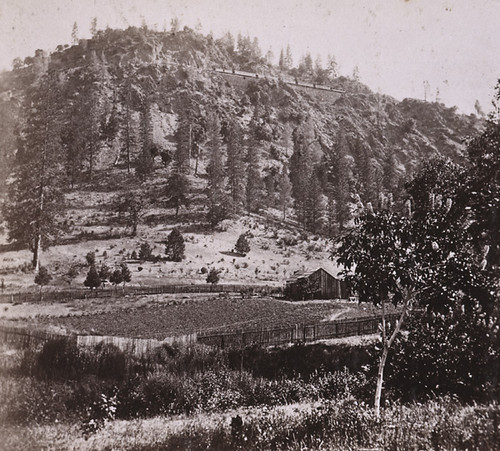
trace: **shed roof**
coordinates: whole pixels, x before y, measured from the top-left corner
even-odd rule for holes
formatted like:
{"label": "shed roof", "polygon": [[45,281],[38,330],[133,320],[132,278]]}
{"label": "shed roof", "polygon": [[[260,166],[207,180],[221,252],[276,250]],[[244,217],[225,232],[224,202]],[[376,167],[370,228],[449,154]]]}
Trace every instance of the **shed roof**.
{"label": "shed roof", "polygon": [[312,270],[311,269],[307,270],[301,270],[297,271],[290,277],[286,280],[287,284],[296,282],[300,279],[309,277],[311,275],[320,270],[324,271],[333,278],[333,276],[327,271],[324,268],[320,267],[319,268]]}

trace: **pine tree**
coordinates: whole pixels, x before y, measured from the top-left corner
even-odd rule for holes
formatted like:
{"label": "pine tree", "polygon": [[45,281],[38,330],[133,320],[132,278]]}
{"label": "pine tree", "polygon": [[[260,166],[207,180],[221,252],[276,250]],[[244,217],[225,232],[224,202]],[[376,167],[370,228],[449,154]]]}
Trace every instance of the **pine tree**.
{"label": "pine tree", "polygon": [[192,148],[192,119],[189,114],[184,111],[180,114],[180,118],[175,135],[177,146],[174,159],[177,170],[182,173],[188,173],[190,166],[190,160]]}
{"label": "pine tree", "polygon": [[290,161],[290,178],[292,185],[292,194],[295,201],[295,208],[298,220],[301,224],[305,225],[306,217],[306,199],[308,190],[308,186],[313,168],[313,162],[310,150],[310,146],[314,138],[314,131],[310,123],[303,123],[294,130],[292,138],[294,145],[294,149]]}
{"label": "pine tree", "polygon": [[351,191],[352,173],[351,166],[348,159],[348,149],[349,145],[344,134],[341,131],[336,147],[336,153],[333,168],[334,168],[332,176],[335,193],[337,220],[340,231],[342,231],[348,221],[351,219],[352,215],[350,204],[351,198]]}
{"label": "pine tree", "polygon": [[246,189],[246,205],[248,211],[254,213],[259,211],[263,207],[264,185],[260,168],[260,156],[261,152],[257,143],[254,143],[249,146],[247,157],[247,166]]}
{"label": "pine tree", "polygon": [[174,171],[170,176],[166,184],[167,206],[175,209],[175,217],[178,218],[179,209],[183,206],[186,207],[189,205],[188,193],[189,191],[189,182],[186,176],[180,172]]}
{"label": "pine tree", "polygon": [[105,282],[107,282],[111,274],[110,268],[104,263],[100,266],[98,273],[101,283],[102,286],[106,285],[105,284]]}
{"label": "pine tree", "polygon": [[327,63],[327,71],[328,77],[332,80],[338,77],[338,64],[334,55],[329,54],[328,56]]}
{"label": "pine tree", "polygon": [[131,236],[136,236],[138,226],[146,205],[145,201],[140,197],[142,196],[130,191],[118,196],[115,200],[115,209],[120,216],[124,216],[126,225],[131,229]]}
{"label": "pine tree", "polygon": [[64,173],[62,166],[64,160],[61,139],[61,128],[63,123],[61,99],[59,95],[61,88],[59,80],[53,74],[47,74],[27,90],[22,113],[24,121],[18,141],[18,148],[13,173],[13,181],[10,186],[7,200],[3,210],[9,231],[9,239],[29,247],[33,254],[33,267],[38,271],[41,248],[46,247],[55,240],[63,229],[63,225],[58,218],[64,204],[61,190]]}
{"label": "pine tree", "polygon": [[284,62],[284,67],[287,69],[291,69],[293,66],[293,60],[292,53],[290,47],[290,45],[287,45],[285,57]]}
{"label": "pine tree", "polygon": [[87,288],[93,289],[98,288],[101,284],[101,279],[97,270],[94,264],[90,268],[84,281],[84,286],[89,287]]}
{"label": "pine tree", "polygon": [[149,97],[147,95],[143,102],[143,107],[141,113],[141,118],[142,150],[137,159],[135,173],[142,182],[154,171],[154,152],[155,150],[153,140],[153,128],[151,118],[151,107]]}
{"label": "pine tree", "polygon": [[74,99],[74,107],[72,113],[75,114],[76,123],[71,124],[72,127],[76,127],[71,135],[74,141],[68,145],[75,146],[80,155],[78,161],[82,162],[87,161],[87,169],[88,179],[93,180],[95,161],[100,151],[101,125],[103,120],[104,106],[102,102],[103,94],[103,84],[102,73],[98,59],[94,50],[90,64],[83,69],[78,80],[80,87]]}
{"label": "pine tree", "polygon": [[121,276],[123,284],[123,287],[125,287],[125,284],[130,282],[132,278],[132,274],[130,270],[126,264],[124,263],[123,262],[120,266]]}
{"label": "pine tree", "polygon": [[360,81],[360,74],[359,67],[356,65],[353,70],[352,76],[353,80],[354,80],[358,82]]}
{"label": "pine tree", "polygon": [[96,37],[97,33],[97,17],[93,17],[91,21],[90,28],[91,35],[94,39]]}
{"label": "pine tree", "polygon": [[121,91],[121,100],[123,104],[123,110],[121,120],[121,129],[123,148],[125,155],[127,171],[129,174],[131,171],[132,156],[136,153],[139,144],[139,134],[133,117],[134,107],[137,101],[134,90],[132,75],[128,75],[125,79]]}
{"label": "pine tree", "polygon": [[226,169],[229,193],[231,200],[232,209],[233,213],[237,213],[241,211],[244,206],[245,200],[245,162],[244,164],[245,151],[243,141],[243,134],[240,125],[236,122],[231,122],[227,128],[227,152]]}
{"label": "pine tree", "polygon": [[319,232],[321,228],[324,212],[323,191],[320,184],[318,175],[316,171],[312,171],[307,186],[307,191],[305,201],[305,224],[306,228],[314,233]]}
{"label": "pine tree", "polygon": [[214,225],[227,217],[228,211],[228,200],[225,191],[225,182],[224,163],[221,136],[221,128],[219,120],[215,113],[208,116],[207,125],[207,146],[209,162],[207,167],[208,181],[208,190],[209,208],[208,217],[211,224]]}
{"label": "pine tree", "polygon": [[40,300],[42,300],[42,294],[43,286],[48,285],[52,279],[52,275],[49,273],[48,269],[44,266],[40,266],[38,272],[35,277],[34,280],[35,284],[39,285],[40,287]]}
{"label": "pine tree", "polygon": [[279,61],[278,66],[280,70],[284,70],[285,68],[285,60],[283,47],[280,52]]}
{"label": "pine tree", "polygon": [[73,25],[72,30],[71,37],[73,46],[74,45],[78,45],[79,40],[78,33],[78,26],[76,20]]}
{"label": "pine tree", "polygon": [[326,233],[328,237],[333,238],[337,236],[338,230],[337,216],[335,194],[334,189],[331,183],[328,183],[326,190],[327,201],[326,208]]}
{"label": "pine tree", "polygon": [[283,222],[286,218],[287,210],[291,204],[292,185],[290,181],[288,170],[286,165],[283,165],[282,171],[281,171],[279,179],[279,185],[278,189],[279,193],[279,201],[283,214]]}
{"label": "pine tree", "polygon": [[355,142],[354,151],[354,155],[358,176],[358,187],[357,191],[360,195],[361,200],[365,205],[368,201],[374,204],[378,196],[375,170],[374,165],[370,156],[370,150],[367,146],[363,145],[359,139]]}
{"label": "pine tree", "polygon": [[110,281],[115,287],[123,282],[123,276],[121,268],[116,268],[112,273],[110,276]]}
{"label": "pine tree", "polygon": [[384,157],[383,162],[382,171],[383,169],[383,185],[386,190],[391,193],[394,191],[398,183],[398,175],[396,165],[396,161],[394,153],[390,148]]}
{"label": "pine tree", "polygon": [[165,244],[167,249],[165,250],[167,257],[170,261],[181,262],[185,257],[185,245],[183,237],[178,228],[174,228],[169,235]]}
{"label": "pine tree", "polygon": [[312,75],[313,71],[313,62],[311,54],[308,52],[305,57],[304,59],[304,63],[305,69],[308,75]]}

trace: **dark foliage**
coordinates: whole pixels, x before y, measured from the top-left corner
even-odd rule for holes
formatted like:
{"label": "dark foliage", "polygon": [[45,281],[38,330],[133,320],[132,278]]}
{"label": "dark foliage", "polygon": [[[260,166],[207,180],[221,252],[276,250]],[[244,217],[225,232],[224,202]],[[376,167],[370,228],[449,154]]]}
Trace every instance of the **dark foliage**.
{"label": "dark foliage", "polygon": [[498,400],[500,393],[500,336],[497,324],[477,312],[465,313],[458,309],[447,314],[415,315],[408,324],[408,334],[402,337],[396,344],[393,356],[388,361],[388,375],[387,386],[395,395],[404,400],[425,400],[436,395],[454,395],[466,402],[476,401],[480,402]]}
{"label": "dark foliage", "polygon": [[101,279],[97,270],[95,266],[93,264],[90,268],[84,281],[84,286],[85,286],[91,289],[98,288],[101,284]]}
{"label": "dark foliage", "polygon": [[245,255],[250,251],[250,245],[246,234],[241,234],[238,239],[234,248],[236,252],[240,254]]}
{"label": "dark foliage", "polygon": [[185,257],[185,246],[184,239],[181,233],[178,228],[174,228],[169,235],[165,244],[165,251],[168,259],[172,261],[178,262],[182,261]]}

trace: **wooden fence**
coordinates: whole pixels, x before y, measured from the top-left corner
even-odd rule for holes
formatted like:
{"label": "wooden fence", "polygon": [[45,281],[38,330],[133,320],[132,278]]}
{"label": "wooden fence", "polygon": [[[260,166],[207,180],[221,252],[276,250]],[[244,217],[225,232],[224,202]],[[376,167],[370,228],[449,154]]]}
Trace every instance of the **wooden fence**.
{"label": "wooden fence", "polygon": [[[372,334],[378,332],[381,319],[380,315],[363,318],[349,319],[318,323],[311,325],[295,325],[291,327],[280,327],[255,330],[244,330],[224,332],[203,331],[179,336],[168,337],[163,340],[126,338],[122,337],[81,335],[65,335],[33,330],[23,327],[0,326],[0,341],[18,348],[30,348],[49,340],[63,338],[76,341],[77,346],[83,347],[96,345],[100,343],[111,344],[124,351],[132,353],[138,356],[144,355],[153,349],[166,344],[174,344],[189,345],[197,343],[224,348],[241,348],[251,345],[267,346],[306,342],[312,342],[318,340]],[[394,324],[399,314],[387,315],[386,321]]]}
{"label": "wooden fence", "polygon": [[[127,296],[186,293],[237,293],[269,295],[282,293],[281,287],[265,285],[248,285],[234,284],[230,285],[194,284],[192,285],[168,285],[136,287],[132,286],[120,287],[115,289],[111,288],[106,288],[95,290],[88,290],[80,289],[56,291],[49,291],[43,292],[43,302],[59,302],[77,299],[104,298]],[[20,292],[9,294],[0,294],[0,303],[33,303],[40,302],[40,292]]]}
{"label": "wooden fence", "polygon": [[[268,346],[302,342],[310,342],[319,340],[373,334],[378,332],[381,320],[381,316],[370,316],[372,317],[338,320],[318,323],[310,325],[296,325],[289,327],[281,327],[256,330],[242,330],[218,333],[210,332],[198,332],[197,337],[197,342],[220,347],[244,347],[250,345],[254,345]],[[399,315],[397,314],[386,315],[386,321],[394,325]]]}

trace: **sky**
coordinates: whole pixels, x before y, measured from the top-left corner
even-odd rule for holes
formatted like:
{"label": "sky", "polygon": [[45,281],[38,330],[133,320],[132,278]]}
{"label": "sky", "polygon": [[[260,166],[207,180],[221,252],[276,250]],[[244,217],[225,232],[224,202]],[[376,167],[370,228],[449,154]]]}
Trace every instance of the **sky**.
{"label": "sky", "polygon": [[70,43],[73,24],[77,22],[80,38],[89,37],[91,19],[96,16],[98,28],[125,28],[130,25],[139,26],[144,23],[159,30],[170,27],[172,17],[178,18],[181,25],[193,28],[200,23],[204,33],[212,32],[216,38],[229,31],[235,36],[240,33],[258,37],[263,53],[271,48],[277,60],[281,49],[289,45],[296,61],[309,51],[315,60],[317,54],[326,62],[328,53],[336,56],[342,75],[351,75],[355,66],[359,68],[360,80],[375,91],[393,96],[400,100],[406,97],[424,98],[424,84],[428,84],[427,99],[440,101],[465,113],[472,113],[477,99],[485,112],[490,111],[495,85],[500,76],[500,0],[195,0],[3,0],[0,4],[0,69],[10,69],[13,58],[33,55],[36,49],[54,50],[57,45]]}

